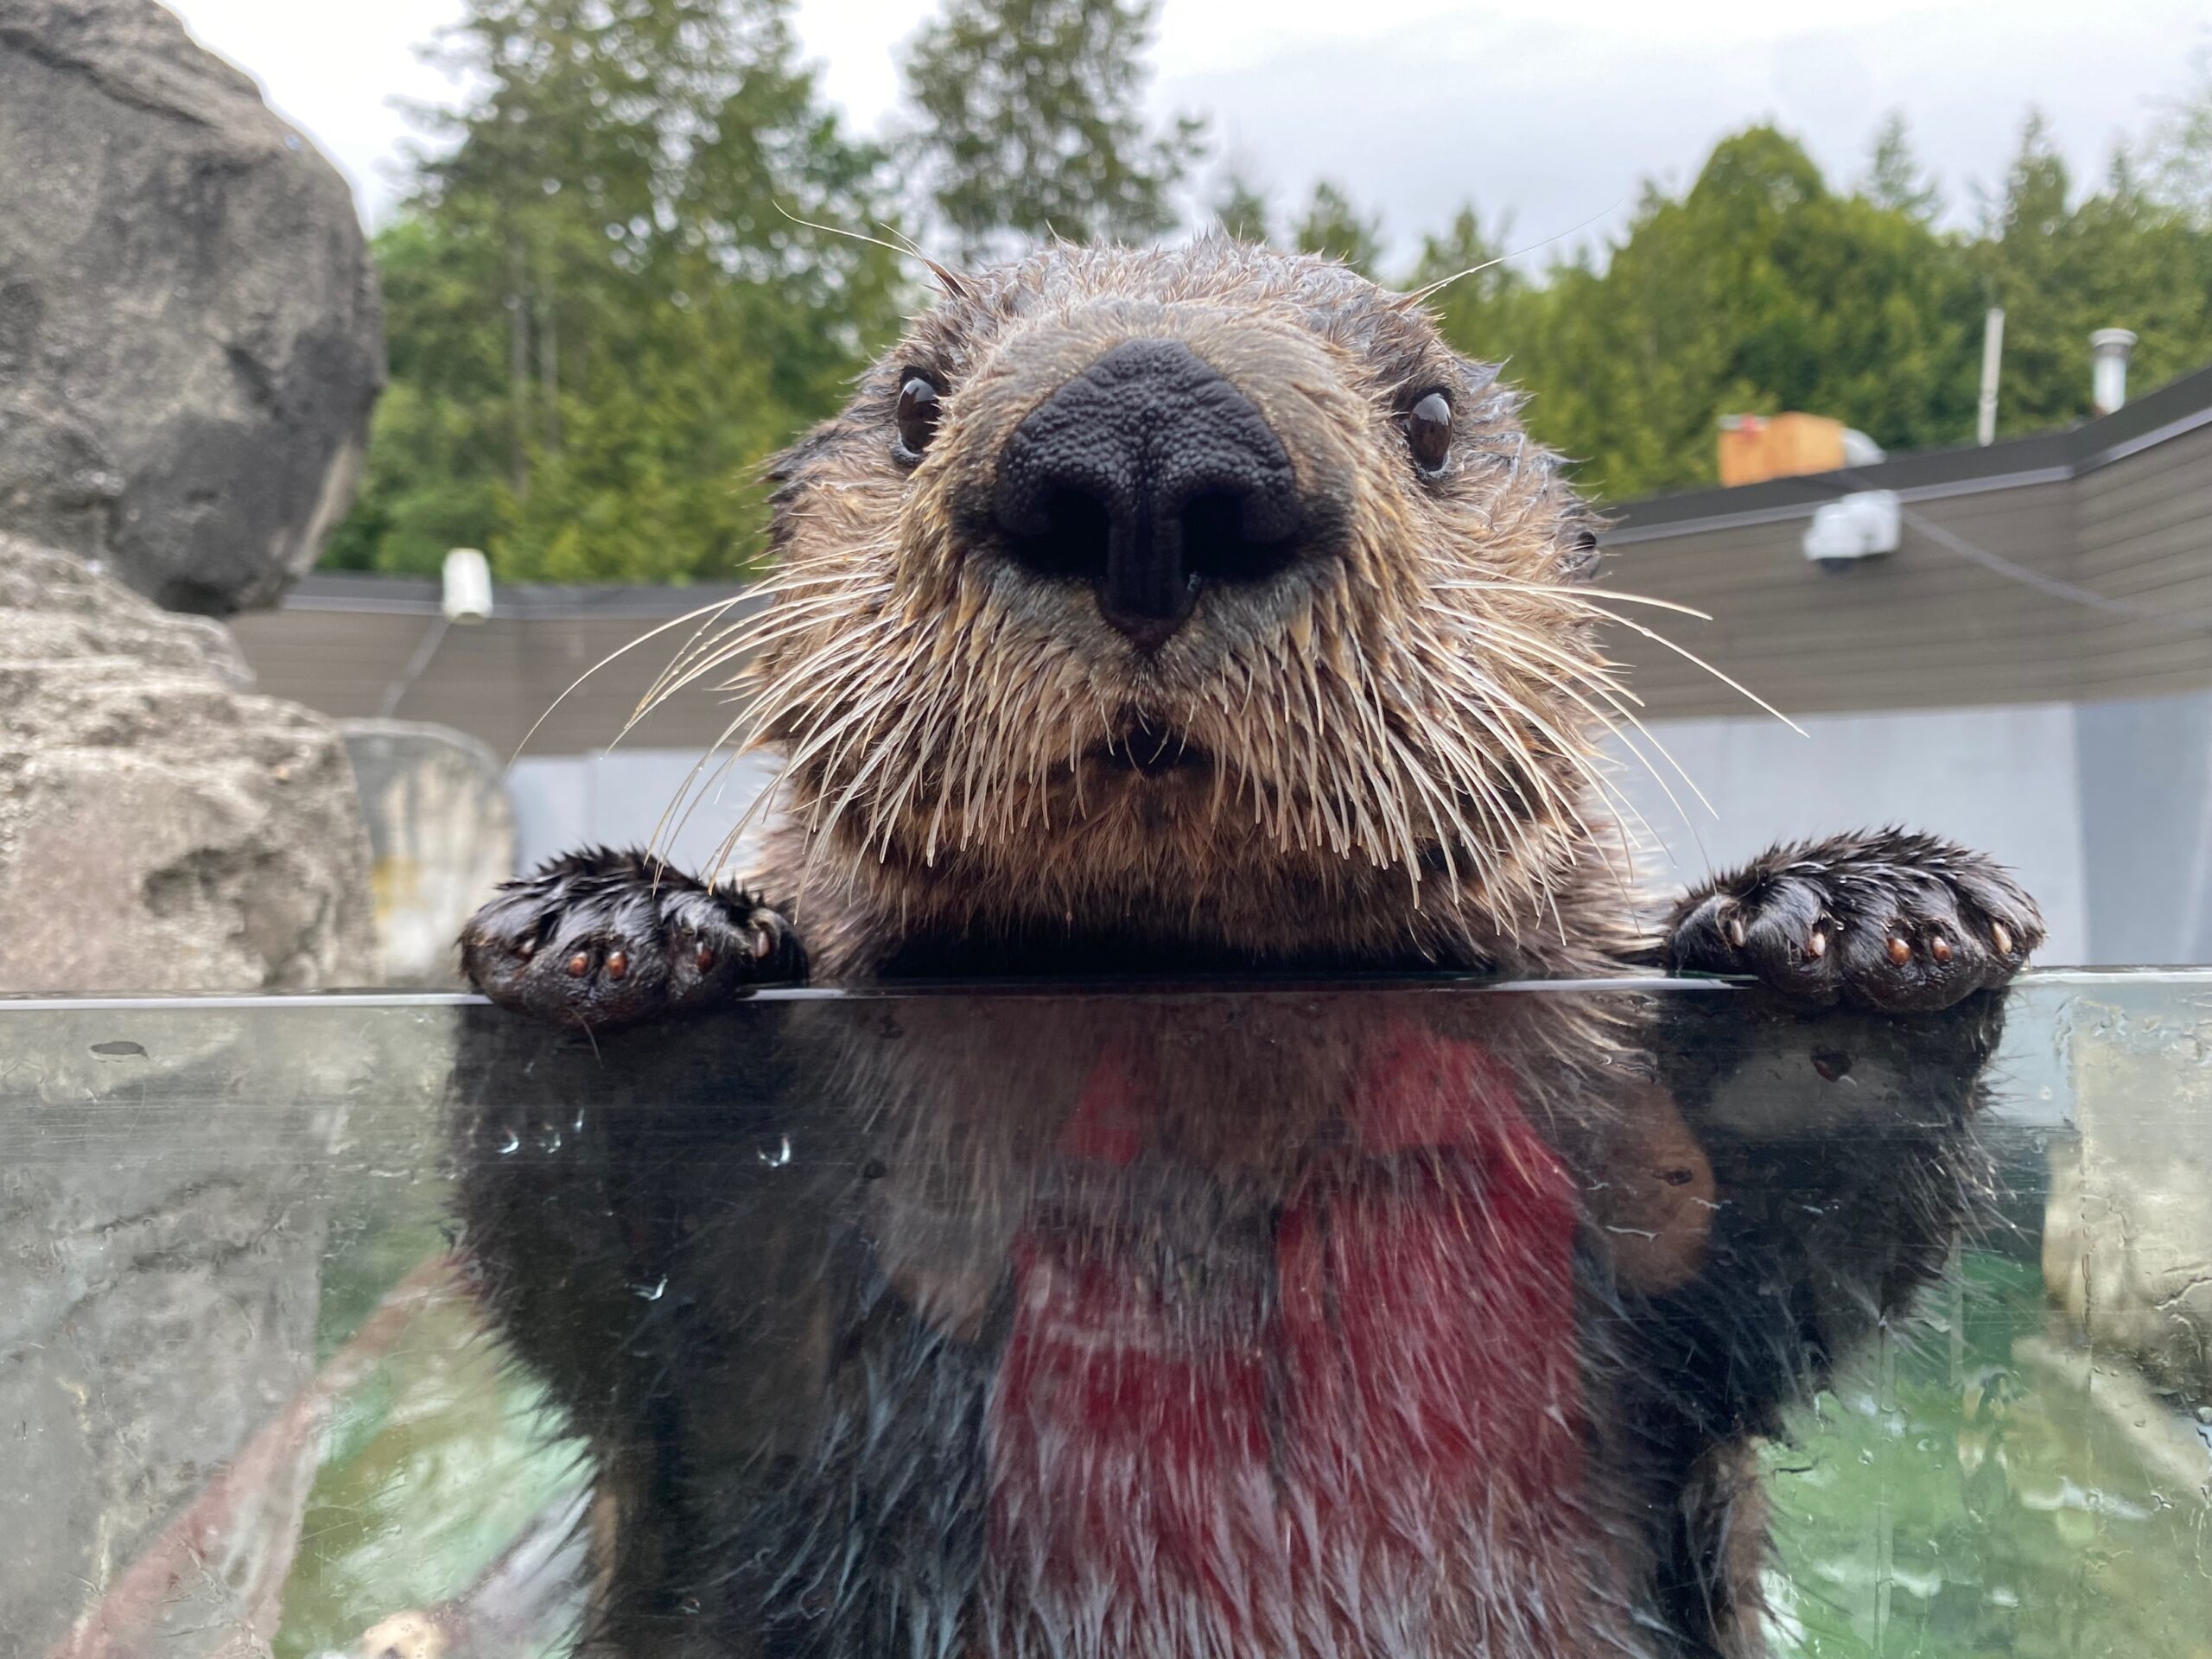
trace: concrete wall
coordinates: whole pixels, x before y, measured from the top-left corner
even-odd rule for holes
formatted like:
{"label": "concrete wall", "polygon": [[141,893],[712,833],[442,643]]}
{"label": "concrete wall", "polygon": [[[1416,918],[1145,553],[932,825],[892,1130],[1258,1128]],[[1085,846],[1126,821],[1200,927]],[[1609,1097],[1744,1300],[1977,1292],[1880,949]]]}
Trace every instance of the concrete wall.
{"label": "concrete wall", "polygon": [[[587,844],[663,849],[677,868],[702,874],[714,862],[720,846],[773,774],[772,765],[760,757],[747,757],[715,780],[695,772],[702,750],[696,748],[614,750],[581,756],[531,756],[516,761],[507,774],[516,818],[518,862],[525,869],[554,855]],[[690,810],[669,810],[688,791]]]}
{"label": "concrete wall", "polygon": [[[1892,822],[1940,833],[1987,850],[2018,871],[2042,906],[2050,931],[2043,964],[2179,963],[2212,959],[2212,694],[2124,702],[1805,717],[1802,738],[1768,717],[1657,721],[1653,732],[1708,797],[1719,816],[1708,815],[1655,753],[1681,810],[1632,761],[1622,764],[1618,782],[1663,845],[1642,874],[1653,887],[1673,890],[1784,841]],[[694,749],[663,749],[522,760],[509,772],[523,866],[587,842],[665,845],[677,867],[702,871],[772,772],[769,762],[752,757],[703,792],[679,829],[660,823],[698,760]]]}
{"label": "concrete wall", "polygon": [[1719,818],[1705,815],[1670,772],[1668,779],[1688,815],[1676,810],[1650,776],[1624,766],[1620,785],[1657,833],[1673,864],[1655,861],[1648,878],[1675,887],[1782,841],[1890,821],[1946,835],[1991,852],[2020,873],[2050,925],[2042,964],[2170,964],[2205,961],[2212,951],[2212,694],[2193,693],[2163,698],[1901,713],[1806,716],[1802,738],[1768,717],[1657,721],[1654,733],[1712,800]]}
{"label": "concrete wall", "polygon": [[2075,710],[2076,752],[2080,757],[2090,963],[2190,964],[2212,960],[2212,694],[2191,693],[2174,696],[2082,704]]}
{"label": "concrete wall", "polygon": [[1892,823],[1945,835],[1990,852],[2016,869],[2041,904],[2050,931],[2044,963],[2092,961],[2074,709],[2062,703],[1969,709],[1803,717],[1802,737],[1770,717],[1656,721],[1653,732],[1708,798],[1718,817],[1705,813],[1670,771],[1666,776],[1684,810],[1677,811],[1651,777],[1630,764],[1621,771],[1620,786],[1656,831],[1673,864],[1655,860],[1645,878],[1676,888],[1784,841]]}

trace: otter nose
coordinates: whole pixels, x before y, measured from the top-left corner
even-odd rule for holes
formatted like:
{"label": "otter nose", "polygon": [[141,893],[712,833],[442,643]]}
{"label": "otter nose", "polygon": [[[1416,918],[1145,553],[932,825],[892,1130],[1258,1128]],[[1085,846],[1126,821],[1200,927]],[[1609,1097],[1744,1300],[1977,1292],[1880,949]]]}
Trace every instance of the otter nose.
{"label": "otter nose", "polygon": [[1163,643],[1189,615],[1202,582],[1262,582],[1286,569],[1294,556],[1301,515],[1290,457],[1260,412],[1231,383],[1179,340],[1128,340],[1106,353],[1029,413],[1007,441],[998,462],[993,508],[1012,558],[1042,574],[1089,581],[1106,620],[1147,650]]}

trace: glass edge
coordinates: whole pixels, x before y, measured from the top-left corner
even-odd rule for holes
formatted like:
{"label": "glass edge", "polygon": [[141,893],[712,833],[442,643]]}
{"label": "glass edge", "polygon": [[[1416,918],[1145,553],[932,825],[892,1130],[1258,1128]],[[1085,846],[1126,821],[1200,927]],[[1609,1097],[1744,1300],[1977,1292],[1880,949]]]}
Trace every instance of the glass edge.
{"label": "glass edge", "polygon": [[[915,997],[1096,995],[1306,995],[1368,990],[1427,990],[1490,995],[1554,995],[1604,993],[1651,995],[1714,994],[1742,989],[1749,982],[1733,979],[1640,975],[1580,979],[1495,980],[1456,973],[1358,977],[1165,979],[914,981],[852,986],[765,987],[733,1003],[893,1000]],[[0,995],[0,1017],[13,1013],[209,1012],[315,1007],[410,1010],[492,1005],[475,992],[336,990],[276,994]],[[2041,969],[2021,976],[2013,990],[2088,988],[2136,982],[2212,988],[2212,967],[2099,967]]]}

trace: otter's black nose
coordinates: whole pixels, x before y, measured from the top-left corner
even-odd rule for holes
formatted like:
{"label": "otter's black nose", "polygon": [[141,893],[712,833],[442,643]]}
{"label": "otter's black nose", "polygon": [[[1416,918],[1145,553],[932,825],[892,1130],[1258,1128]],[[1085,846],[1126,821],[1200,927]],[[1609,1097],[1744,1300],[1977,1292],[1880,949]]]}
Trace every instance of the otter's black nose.
{"label": "otter's black nose", "polygon": [[1090,581],[1105,620],[1147,649],[1163,642],[1190,613],[1201,581],[1260,582],[1287,568],[1295,553],[1300,512],[1289,456],[1259,411],[1232,384],[1179,340],[1133,340],[1114,347],[1028,414],[1006,444],[998,465],[994,509],[1013,558],[1040,573]]}

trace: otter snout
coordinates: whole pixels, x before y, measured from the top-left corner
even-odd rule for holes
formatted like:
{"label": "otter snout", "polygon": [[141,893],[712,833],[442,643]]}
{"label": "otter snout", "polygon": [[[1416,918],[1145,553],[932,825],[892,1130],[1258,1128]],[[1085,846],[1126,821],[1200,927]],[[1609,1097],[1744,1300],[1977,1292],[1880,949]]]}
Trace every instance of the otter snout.
{"label": "otter snout", "polygon": [[1290,455],[1256,406],[1228,378],[1178,339],[1139,339],[1114,346],[1032,410],[1006,442],[997,461],[992,509],[1009,556],[1036,573],[1091,583],[1103,619],[1144,650],[1161,645],[1190,617],[1203,583],[1264,583],[1291,566],[1299,548],[1304,517]]}

